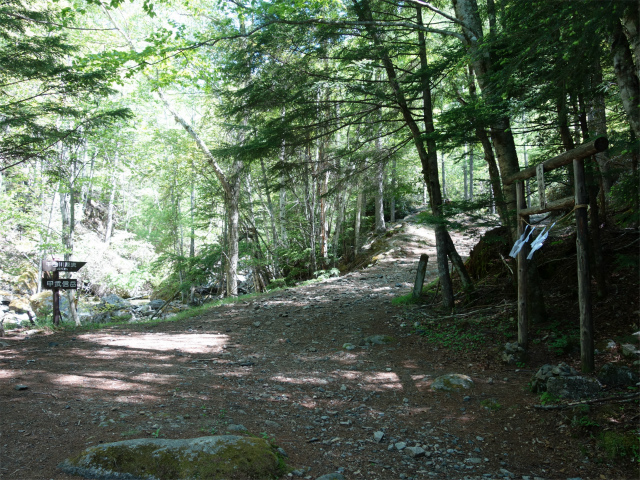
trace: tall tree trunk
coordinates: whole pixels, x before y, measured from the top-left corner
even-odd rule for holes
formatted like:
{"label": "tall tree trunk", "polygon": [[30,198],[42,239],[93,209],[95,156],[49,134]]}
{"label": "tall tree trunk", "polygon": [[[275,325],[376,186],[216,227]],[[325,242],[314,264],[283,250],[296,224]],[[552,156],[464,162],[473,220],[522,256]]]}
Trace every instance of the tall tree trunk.
{"label": "tall tree trunk", "polygon": [[633,55],[631,51],[629,42],[623,31],[621,22],[616,20],[613,23],[610,41],[610,46],[613,57],[613,65],[622,101],[623,107],[636,138],[640,138],[640,82],[639,75],[634,67]]}
{"label": "tall tree trunk", "polygon": [[474,144],[471,144],[469,158],[469,192],[468,190],[469,195],[468,200],[473,201],[474,199],[474,184],[473,186],[474,178]]}
{"label": "tall tree trunk", "polygon": [[328,262],[328,229],[327,206],[328,180],[328,170],[325,157],[325,149],[324,140],[320,139],[318,148],[317,175],[319,207],[320,246],[320,252],[322,267]]}
{"label": "tall tree trunk", "polygon": [[[558,119],[559,130],[562,143],[565,151],[569,151],[575,148],[575,144],[568,123],[568,115],[566,103],[566,95],[563,82],[563,87],[556,101],[556,108]],[[569,186],[573,186],[574,179],[573,168],[573,164],[571,163],[567,165],[567,177]]]}
{"label": "tall tree trunk", "polygon": [[193,159],[191,162],[191,170],[190,195],[190,242],[189,255],[192,260],[195,256],[195,191],[195,173]]}
{"label": "tall tree trunk", "polygon": [[119,164],[119,157],[118,146],[116,143],[116,150],[114,154],[113,170],[111,186],[111,189],[107,211],[107,217],[104,241],[106,245],[110,244],[112,234],[113,226],[114,206],[118,183],[118,177],[117,173]]}
{"label": "tall tree trunk", "polygon": [[390,198],[390,222],[394,223],[396,220],[396,200],[397,178],[397,160],[394,155],[392,162],[392,169],[391,176],[392,174],[391,186],[391,190],[392,190]]}
{"label": "tall tree trunk", "polygon": [[236,184],[226,196],[227,211],[228,223],[228,248],[226,268],[227,284],[227,296],[235,298],[238,294],[238,272],[239,250],[239,210],[240,190]]}
{"label": "tall tree trunk", "polygon": [[[493,72],[491,48],[480,48],[483,38],[483,28],[476,0],[452,0],[455,13],[462,26],[461,30],[464,44],[467,48],[472,58],[472,65],[479,85],[487,105],[492,107],[496,102],[492,89],[491,77]],[[519,164],[509,116],[497,116],[491,122],[490,127],[491,137],[496,154],[501,177],[505,178],[519,171]],[[533,322],[540,321],[546,317],[546,313],[536,265],[534,260],[528,270],[529,300],[528,305],[530,306],[529,317]],[[503,192],[506,203],[507,224],[510,228],[512,240],[517,240],[517,223],[514,215],[517,208],[517,199],[516,184],[505,187]],[[522,189],[522,204],[524,204],[524,189]]]}
{"label": "tall tree trunk", "polygon": [[315,176],[311,162],[311,147],[308,143],[306,147],[305,162],[305,208],[308,225],[310,226],[309,234],[310,256],[310,270],[309,274],[312,275],[318,270],[316,256],[316,221],[315,217],[316,203],[316,185]]}
{"label": "tall tree trunk", "polygon": [[280,236],[280,241],[284,247],[288,246],[287,232],[286,227],[286,190],[284,187],[284,175],[281,175],[280,178],[279,201],[279,214]]}
{"label": "tall tree trunk", "polygon": [[447,198],[446,183],[445,157],[443,152],[441,152],[441,162],[442,182],[442,195],[446,201]]}
{"label": "tall tree trunk", "polygon": [[463,176],[463,198],[465,201],[468,200],[468,183],[467,164],[467,160],[469,153],[469,149],[468,144],[465,144],[465,157],[462,162]]}
{"label": "tall tree trunk", "polygon": [[[354,258],[359,254],[360,242],[361,219],[363,207],[364,195],[361,188],[358,188],[358,192],[356,202],[355,218],[354,233]],[[360,184],[363,182],[359,181],[357,182]]]}
{"label": "tall tree trunk", "polygon": [[[483,29],[476,0],[452,0],[457,19],[462,23],[462,34],[464,38],[463,42],[468,49],[472,57],[472,64],[478,83],[488,105],[492,104],[493,100],[490,94],[492,68],[490,50],[479,48],[483,38]],[[505,116],[498,116],[490,124],[491,137],[495,150],[500,173],[503,178],[511,175],[519,171],[518,158],[509,118]],[[516,189],[514,184],[505,188],[503,192],[506,203],[506,210],[510,218],[509,226],[514,242],[517,237],[515,217],[512,212],[516,212]]]}
{"label": "tall tree trunk", "polygon": [[637,76],[640,77],[640,3],[635,2],[635,6],[631,1],[629,5],[625,10],[621,20],[625,34],[630,45],[634,62],[636,67]]}
{"label": "tall tree trunk", "polygon": [[[601,88],[603,82],[602,73],[602,67],[598,58],[591,69],[590,87],[593,94],[593,99],[586,117],[589,132],[591,136],[607,135],[607,130],[606,113],[604,94]],[[600,152],[594,155],[599,169],[601,179],[603,194],[605,201],[615,180],[613,179],[608,165],[609,159],[607,152]],[[578,104],[582,104],[580,96]],[[601,208],[605,208],[604,202]]]}
{"label": "tall tree trunk", "polygon": [[[474,119],[475,127],[475,134],[483,149],[484,159],[488,168],[492,196],[492,213],[495,213],[497,209],[502,224],[510,229],[511,219],[508,212],[502,189],[502,186],[499,169],[496,160],[492,144],[483,124],[478,124],[476,119]],[[477,96],[477,92],[474,73],[473,66],[469,65],[468,70],[469,92],[474,102]]]}
{"label": "tall tree trunk", "polygon": [[278,238],[273,204],[271,198],[271,194],[268,182],[264,160],[261,156],[260,163],[261,161],[261,170],[267,204],[267,211],[269,216],[273,246],[273,269],[274,277],[279,277],[279,269],[278,250],[279,242]]}
{"label": "tall tree trunk", "polygon": [[[386,230],[384,215],[384,163],[379,160],[376,164],[375,189],[375,231],[378,233],[384,233]],[[379,147],[379,140],[377,137],[376,142],[376,146]]]}

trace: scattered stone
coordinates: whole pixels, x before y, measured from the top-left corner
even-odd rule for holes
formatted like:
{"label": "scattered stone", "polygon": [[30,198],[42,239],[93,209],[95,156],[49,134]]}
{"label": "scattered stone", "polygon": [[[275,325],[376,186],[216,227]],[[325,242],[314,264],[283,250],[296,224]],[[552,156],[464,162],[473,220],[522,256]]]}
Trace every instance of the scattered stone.
{"label": "scattered stone", "polygon": [[526,353],[525,349],[520,346],[517,341],[512,343],[506,343],[504,349],[502,356],[502,361],[509,365],[514,365],[520,362],[526,361]]}
{"label": "scattered stone", "polygon": [[265,422],[264,422],[266,426],[274,428],[281,428],[281,425],[278,423],[274,421],[270,420],[265,420]]}
{"label": "scattered stone", "polygon": [[640,358],[640,349],[636,346],[632,344],[623,344],[621,347],[622,352],[623,356],[638,358]]}
{"label": "scattered stone", "polygon": [[257,321],[253,323],[253,326],[257,328],[261,326],[261,322],[259,321]]}
{"label": "scattered stone", "polygon": [[565,377],[551,377],[547,382],[547,392],[560,398],[579,399],[592,396],[601,391],[601,384],[596,380],[588,377],[576,376],[569,376]]}
{"label": "scattered stone", "polygon": [[599,354],[600,353],[605,353],[603,352],[614,350],[616,347],[616,342],[610,339],[606,339],[595,343],[595,353]]}
{"label": "scattered stone", "polygon": [[182,440],[154,439],[137,439],[99,445],[87,449],[78,455],[62,462],[58,467],[66,473],[91,478],[186,478],[265,479],[278,478],[285,473],[285,467],[280,454],[270,442],[260,438],[225,435]]}
{"label": "scattered stone", "polygon": [[350,343],[347,343],[343,344],[343,349],[350,351],[355,349],[356,347],[356,346]]}
{"label": "scattered stone", "polygon": [[373,336],[369,336],[364,339],[364,344],[369,345],[384,345],[393,342],[393,338],[387,335],[371,335]]}
{"label": "scattered stone", "polygon": [[160,299],[154,299],[149,302],[148,305],[151,309],[156,310],[162,308],[165,303],[165,301]]}
{"label": "scattered stone", "polygon": [[229,424],[227,427],[227,431],[234,432],[244,432],[242,433],[249,432],[247,428],[240,424]]}
{"label": "scattered stone", "polygon": [[600,382],[609,386],[620,385],[635,385],[640,379],[638,373],[625,366],[608,363],[603,365],[597,376]]}
{"label": "scattered stone", "polygon": [[383,440],[384,436],[384,432],[380,431],[376,431],[374,434],[374,440],[379,443]]}
{"label": "scattered stone", "polygon": [[335,472],[337,473],[331,473],[317,477],[317,479],[315,480],[345,480],[345,477],[339,473]]}
{"label": "scattered stone", "polygon": [[407,446],[405,442],[398,442],[394,445],[397,450],[400,451],[406,448],[406,446]]}
{"label": "scattered stone", "polygon": [[550,378],[559,376],[564,377],[574,377],[579,376],[579,372],[565,363],[561,363],[555,366],[548,364],[542,366],[535,375],[534,375],[530,384],[530,388],[533,393],[541,393],[547,391],[547,383]]}
{"label": "scattered stone", "polygon": [[416,458],[424,456],[426,452],[423,448],[418,446],[413,446],[415,447],[407,447],[406,450],[409,454],[411,457]]}
{"label": "scattered stone", "polygon": [[449,391],[454,391],[468,389],[472,388],[474,384],[473,380],[468,376],[460,374],[448,374],[436,378],[430,387],[434,390]]}
{"label": "scattered stone", "polygon": [[101,301],[107,305],[118,306],[126,305],[129,302],[127,302],[122,298],[115,294],[110,294],[106,296],[101,298]]}
{"label": "scattered stone", "polygon": [[26,385],[20,384],[18,384],[13,388],[18,391],[27,390],[29,387]]}

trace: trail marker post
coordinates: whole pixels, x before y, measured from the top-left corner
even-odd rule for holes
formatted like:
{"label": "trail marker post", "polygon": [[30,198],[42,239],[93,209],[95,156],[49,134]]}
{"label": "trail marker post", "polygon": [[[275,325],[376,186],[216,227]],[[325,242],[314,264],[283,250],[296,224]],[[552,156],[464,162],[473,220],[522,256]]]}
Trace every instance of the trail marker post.
{"label": "trail marker post", "polygon": [[42,289],[49,289],[53,291],[53,325],[58,326],[60,322],[60,290],[66,290],[77,289],[77,279],[59,279],[59,271],[72,272],[78,272],[87,262],[43,260],[42,265],[43,276],[42,281]]}

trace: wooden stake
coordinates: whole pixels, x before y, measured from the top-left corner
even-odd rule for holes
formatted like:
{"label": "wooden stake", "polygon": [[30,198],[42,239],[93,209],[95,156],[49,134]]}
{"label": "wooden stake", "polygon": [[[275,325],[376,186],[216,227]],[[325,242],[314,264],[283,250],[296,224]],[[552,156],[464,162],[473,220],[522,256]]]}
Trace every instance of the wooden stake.
{"label": "wooden stake", "polygon": [[[53,324],[58,327],[60,323],[60,292],[59,294],[60,289],[54,287],[53,292],[52,298],[53,310]],[[55,281],[59,280],[59,274],[58,270],[51,273],[55,284]]]}
{"label": "wooden stake", "polygon": [[589,373],[595,370],[594,358],[593,321],[591,307],[590,277],[588,253],[588,224],[587,209],[588,199],[583,160],[573,160],[576,208],[575,213],[577,232],[576,238],[577,256],[578,290],[580,317],[580,332],[582,372]]}
{"label": "wooden stake", "polygon": [[540,208],[544,209],[547,205],[545,189],[544,172],[544,164],[539,164],[536,168],[537,182],[538,186],[539,198],[539,202]]}
{"label": "wooden stake", "polygon": [[429,258],[427,254],[421,254],[419,262],[415,282],[412,294],[413,299],[418,299],[421,295],[422,290],[426,273],[427,264]]}
{"label": "wooden stake", "polygon": [[[519,346],[526,350],[528,346],[528,324],[527,301],[527,270],[526,249],[522,248],[518,254],[517,259],[518,275],[517,279],[518,285],[518,342]],[[516,184],[517,210],[517,233],[519,238],[524,233],[525,225],[524,219],[520,216],[520,211],[525,208],[525,200],[522,181]]]}

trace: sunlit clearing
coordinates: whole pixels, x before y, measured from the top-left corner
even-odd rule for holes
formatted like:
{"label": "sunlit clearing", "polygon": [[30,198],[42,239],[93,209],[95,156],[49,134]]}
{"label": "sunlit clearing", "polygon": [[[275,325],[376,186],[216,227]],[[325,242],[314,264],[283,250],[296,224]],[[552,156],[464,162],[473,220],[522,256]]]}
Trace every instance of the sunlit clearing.
{"label": "sunlit clearing", "polygon": [[[51,375],[51,383],[62,386],[73,386],[108,391],[118,391],[139,392],[155,386],[152,385],[145,385],[144,383],[124,381],[116,379],[108,379],[101,376],[92,377],[76,375],[62,375]],[[154,377],[153,381],[158,381]]]}
{"label": "sunlit clearing", "polygon": [[300,377],[294,378],[296,377],[280,376],[273,376],[272,380],[284,383],[297,384],[304,384],[325,385],[329,383],[326,379],[315,377]]}
{"label": "sunlit clearing", "polygon": [[136,349],[140,349],[160,351],[165,351],[178,350],[187,353],[214,353],[221,352],[225,344],[229,342],[229,338],[227,335],[205,334],[174,334],[152,333],[138,333],[127,336],[101,336],[96,338],[95,335],[88,335],[84,336],[83,340],[91,341],[106,346],[115,346]]}
{"label": "sunlit clearing", "polygon": [[364,389],[377,391],[386,390],[402,390],[403,388],[398,375],[392,372],[381,372],[371,375],[366,375],[362,380],[367,383],[363,385]]}

